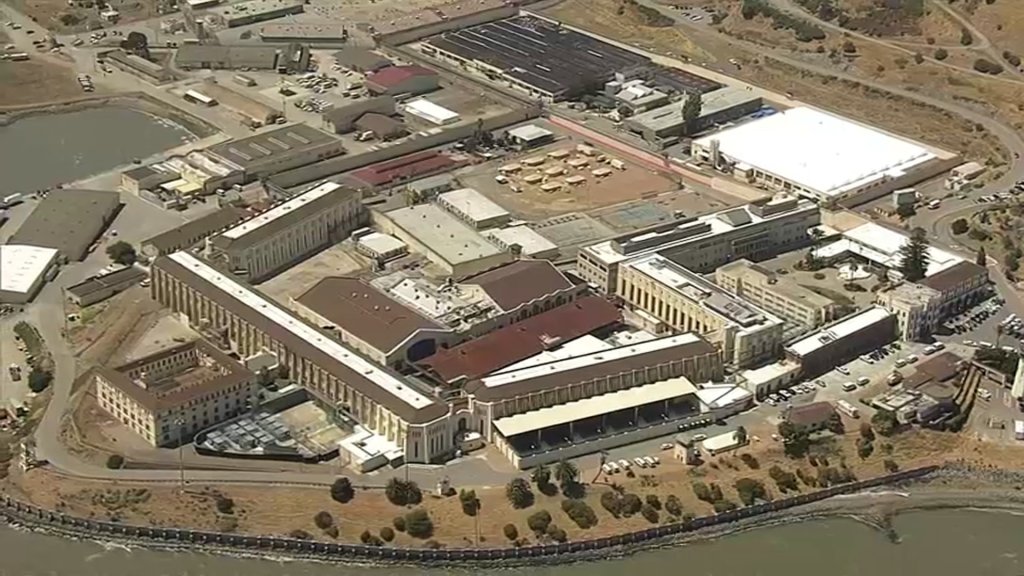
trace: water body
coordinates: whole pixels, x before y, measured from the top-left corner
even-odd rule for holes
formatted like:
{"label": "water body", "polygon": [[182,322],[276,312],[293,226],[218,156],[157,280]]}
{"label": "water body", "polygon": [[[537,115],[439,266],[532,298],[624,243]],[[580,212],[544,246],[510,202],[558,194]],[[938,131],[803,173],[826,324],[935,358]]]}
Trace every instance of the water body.
{"label": "water body", "polygon": [[81,179],[182,144],[192,138],[190,134],[179,126],[135,110],[111,106],[54,114],[44,114],[20,119],[7,126],[0,126],[0,193],[30,192]]}
{"label": "water body", "polygon": [[853,520],[839,518],[755,530],[704,543],[646,552],[622,559],[562,566],[500,570],[432,570],[392,567],[369,568],[219,557],[200,554],[129,550],[0,528],[0,576],[273,576],[440,576],[450,574],[471,576],[613,576],[643,574],[684,574],[688,576],[800,576],[819,573],[831,576],[945,576],[950,575],[1019,576],[1024,573],[1024,544],[1019,536],[1024,530],[1024,517],[1003,513],[963,510],[913,512],[897,517],[894,524],[902,539],[902,544],[891,544],[884,535]]}

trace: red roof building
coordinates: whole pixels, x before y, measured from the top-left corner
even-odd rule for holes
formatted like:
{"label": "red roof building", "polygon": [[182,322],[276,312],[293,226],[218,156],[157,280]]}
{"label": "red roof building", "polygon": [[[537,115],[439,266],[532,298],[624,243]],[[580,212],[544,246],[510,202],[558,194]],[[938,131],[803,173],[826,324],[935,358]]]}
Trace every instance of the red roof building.
{"label": "red roof building", "polygon": [[391,95],[407,94],[412,95],[418,95],[438,89],[440,85],[440,77],[435,71],[416,65],[393,66],[382,69],[366,78],[366,87],[372,93],[378,95],[386,94]]}

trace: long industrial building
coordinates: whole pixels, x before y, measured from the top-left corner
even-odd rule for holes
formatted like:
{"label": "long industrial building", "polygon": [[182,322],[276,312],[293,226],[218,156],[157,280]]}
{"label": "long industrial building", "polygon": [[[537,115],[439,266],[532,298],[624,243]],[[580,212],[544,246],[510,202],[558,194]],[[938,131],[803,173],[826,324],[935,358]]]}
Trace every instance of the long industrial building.
{"label": "long industrial building", "polygon": [[658,254],[653,254],[628,261],[621,269],[617,294],[630,306],[645,313],[644,317],[651,319],[655,331],[695,332],[722,348],[724,361],[738,367],[745,367],[776,357],[783,340],[783,322],[778,318],[732,295],[713,283]]}
{"label": "long industrial building", "polygon": [[739,178],[776,190],[798,194],[825,204],[851,205],[865,202],[902,187],[910,186],[954,167],[959,162],[956,155],[888,134],[858,123],[814,109],[799,107],[705,136],[691,142],[691,155],[696,160],[733,173]]}
{"label": "long industrial building", "polygon": [[618,285],[619,266],[625,260],[646,254],[657,253],[682,266],[697,273],[708,273],[738,258],[760,261],[810,244],[809,229],[820,224],[820,209],[811,202],[782,194],[771,199],[702,216],[683,219],[624,235],[583,248],[577,254],[577,270],[581,278],[603,293],[614,293]]}
{"label": "long industrial building", "polygon": [[223,259],[228,268],[254,282],[267,278],[296,260],[342,239],[365,223],[365,212],[358,192],[333,182],[325,182],[254,217],[224,231],[209,242],[214,258]]}
{"label": "long industrial building", "polygon": [[294,124],[240,139],[213,145],[205,151],[219,161],[244,173],[244,178],[247,182],[344,154],[345,149],[341,140],[304,124]]}
{"label": "long industrial building", "polygon": [[[152,296],[202,333],[221,333],[242,358],[265,352],[274,353],[298,385],[305,387],[331,408],[348,415],[398,447],[407,462],[424,463],[446,459],[452,452],[453,433],[449,428],[448,407],[385,368],[377,365],[279,305],[188,252],[180,252],[155,260],[152,269]],[[401,456],[395,455],[391,461],[401,461]]]}

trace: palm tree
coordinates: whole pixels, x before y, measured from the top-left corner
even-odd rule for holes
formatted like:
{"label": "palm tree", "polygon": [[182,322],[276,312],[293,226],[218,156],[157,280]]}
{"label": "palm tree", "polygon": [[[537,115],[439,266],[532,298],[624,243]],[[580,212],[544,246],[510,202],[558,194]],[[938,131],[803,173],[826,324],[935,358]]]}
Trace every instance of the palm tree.
{"label": "palm tree", "polygon": [[555,478],[562,487],[570,486],[576,483],[579,473],[577,466],[571,462],[563,460],[556,464],[554,474]]}
{"label": "palm tree", "polygon": [[1003,334],[1004,330],[1004,326],[1001,324],[995,326],[996,334],[996,341],[995,346],[998,348],[1000,345],[1000,339]]}
{"label": "palm tree", "polygon": [[539,488],[547,485],[550,483],[551,473],[546,464],[535,467],[531,474],[531,479]]}

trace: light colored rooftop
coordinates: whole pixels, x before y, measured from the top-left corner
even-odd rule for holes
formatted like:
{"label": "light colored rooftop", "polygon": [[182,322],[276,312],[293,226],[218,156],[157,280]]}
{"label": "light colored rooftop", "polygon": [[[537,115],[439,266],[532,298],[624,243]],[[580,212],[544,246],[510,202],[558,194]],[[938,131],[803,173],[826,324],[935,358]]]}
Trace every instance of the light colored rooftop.
{"label": "light colored rooftop", "polygon": [[624,266],[638,271],[687,299],[707,309],[725,320],[745,329],[756,329],[756,327],[782,323],[780,319],[729,293],[723,289],[659,254],[651,254],[628,261]]}
{"label": "light colored rooftop", "polygon": [[[816,256],[827,259],[838,256],[845,252],[849,252],[891,269],[899,268],[902,258],[900,251],[909,240],[908,236],[890,228],[869,222],[845,232],[840,240],[816,249]],[[928,261],[926,276],[930,276],[964,261],[962,257],[935,247],[929,247],[927,251]]]}
{"label": "light colored rooftop", "polygon": [[753,394],[749,391],[739,386],[732,384],[707,384],[701,386],[696,394],[702,405],[704,407],[710,410],[725,408],[736,404],[749,401]]}
{"label": "light colored rooftop", "polygon": [[385,214],[396,224],[447,262],[453,265],[473,261],[503,253],[500,249],[474,230],[455,217],[434,204],[420,204],[391,211]]}
{"label": "light colored rooftop", "polygon": [[406,244],[393,236],[378,232],[372,232],[360,237],[357,241],[358,244],[364,246],[372,252],[379,254],[386,254],[402,250],[406,248]]}
{"label": "light colored rooftop", "polygon": [[485,387],[495,387],[515,383],[553,374],[577,369],[602,363],[615,361],[652,352],[699,341],[700,337],[692,332],[680,335],[670,336],[626,346],[599,351],[549,363],[530,366],[519,370],[497,374],[485,377],[481,381]]}
{"label": "light colored rooftop", "polygon": [[[673,247],[706,240],[711,237],[731,232],[739,227],[729,222],[723,215],[738,210],[745,214],[750,223],[742,225],[748,228],[791,216],[795,213],[820,210],[815,204],[802,198],[793,210],[786,210],[763,217],[750,210],[749,205],[740,206],[701,216],[692,221],[684,222],[671,229],[642,232],[623,242],[636,244],[650,242],[651,248],[628,254],[621,252],[613,247],[614,240],[605,241],[586,247],[585,250],[596,259],[606,264],[614,264],[633,257]],[[691,235],[675,240],[667,240],[662,243],[657,242],[658,237],[668,237],[681,230],[704,225],[711,227],[708,231]],[[778,196],[777,201],[784,201],[788,197]]]}
{"label": "light colored rooftop", "polygon": [[523,254],[528,255],[543,254],[557,250],[558,246],[525,224],[498,229],[487,230],[484,235],[495,240],[501,244],[508,246],[515,244],[521,246]]}
{"label": "light colored rooftop", "polygon": [[546,138],[554,135],[551,131],[533,124],[529,124],[508,130],[508,134],[512,137],[526,141],[531,141]]}
{"label": "light colored rooftop", "polygon": [[459,114],[424,98],[419,98],[405,104],[404,108],[406,112],[426,120],[434,124],[441,125],[450,123],[455,121],[459,118]]}
{"label": "light colored rooftop", "polygon": [[56,259],[59,250],[49,248],[17,244],[0,245],[0,291],[23,294],[28,293]]}
{"label": "light colored rooftop", "polygon": [[686,378],[680,377],[640,386],[528,412],[495,420],[493,425],[506,438],[517,435],[625,409],[662,401],[697,392],[697,388]]}
{"label": "light colored rooftop", "polygon": [[507,366],[491,374],[497,374],[515,371],[525,368],[567,359],[575,357],[594,353],[613,348],[612,345],[592,335],[585,335],[569,341],[554,349],[544,351]]}
{"label": "light colored rooftop", "polygon": [[879,306],[873,306],[839,321],[790,344],[786,349],[799,356],[804,356],[829,344],[853,334],[876,323],[884,320],[893,315],[887,310]]}
{"label": "light colored rooftop", "polygon": [[474,222],[480,222],[509,217],[509,212],[479,192],[471,188],[462,188],[438,195],[438,200],[443,205],[447,205],[450,209],[461,213]]}
{"label": "light colored rooftop", "polygon": [[795,363],[789,363],[780,361],[754,369],[743,370],[738,375],[746,381],[756,385],[762,383],[769,382],[777,378],[800,369],[799,365]]}
{"label": "light colored rooftop", "polygon": [[744,163],[825,196],[835,196],[881,181],[900,177],[917,166],[936,158],[935,154],[918,144],[843,118],[810,108],[798,107],[697,139],[694,144],[707,149],[712,140],[717,140],[722,154],[734,161]]}
{"label": "light colored rooftop", "polygon": [[702,447],[709,452],[717,452],[729,449],[739,445],[735,430],[711,437],[702,442]]}
{"label": "light colored rooftop", "polygon": [[[741,88],[726,86],[702,95],[701,102],[701,117],[710,116],[743,104],[761,100],[760,96]],[[673,102],[635,115],[627,120],[628,124],[635,127],[659,130],[683,124],[682,111],[682,102]]]}
{"label": "light colored rooftop", "polygon": [[762,266],[745,259],[740,259],[720,267],[717,272],[735,274],[748,281],[755,281],[767,291],[778,294],[790,301],[800,301],[808,305],[820,307],[826,307],[834,304],[833,300],[825,296],[821,295],[791,279],[773,272]]}
{"label": "light colored rooftop", "polygon": [[413,408],[420,409],[431,405],[433,401],[375,364],[358,355],[340,343],[332,339],[269,300],[211,267],[188,252],[183,251],[171,254],[169,258],[205,280],[258,314],[341,363]]}
{"label": "light colored rooftop", "polygon": [[330,193],[343,187],[339,184],[328,181],[315,187],[244,222],[220,234],[233,240],[255,231],[268,224]]}

